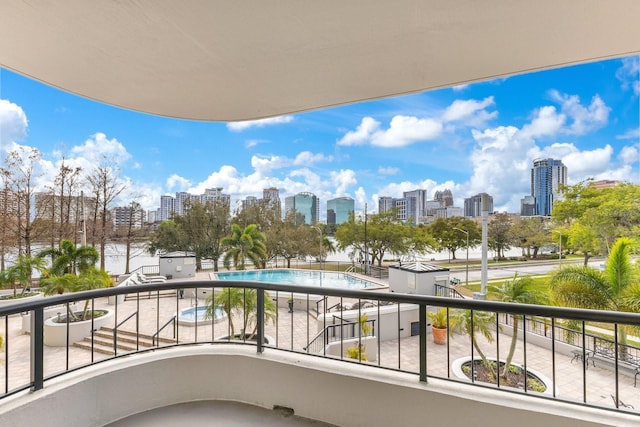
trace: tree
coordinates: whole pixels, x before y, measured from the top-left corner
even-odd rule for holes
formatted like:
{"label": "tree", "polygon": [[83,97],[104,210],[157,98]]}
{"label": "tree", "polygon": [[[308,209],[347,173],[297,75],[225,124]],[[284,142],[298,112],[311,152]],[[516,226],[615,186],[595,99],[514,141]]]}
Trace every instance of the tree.
{"label": "tree", "polygon": [[3,175],[8,181],[8,190],[12,193],[15,198],[16,216],[16,231],[18,246],[18,253],[29,255],[31,252],[31,243],[36,236],[33,235],[33,226],[34,214],[32,206],[32,201],[35,196],[35,181],[41,174],[39,167],[39,163],[42,157],[40,151],[34,148],[29,148],[21,146],[7,153],[5,161],[5,168],[2,169]]}
{"label": "tree", "polygon": [[[566,267],[554,273],[551,279],[551,290],[553,298],[561,305],[580,308],[601,309],[628,312],[638,311],[640,307],[640,287],[636,283],[637,276],[632,267],[630,259],[631,240],[627,238],[619,238],[614,244],[608,257],[604,272],[590,267]],[[629,326],[620,324],[618,340],[621,344],[625,344]]]}
{"label": "tree", "polygon": [[609,188],[598,189],[592,186],[588,180],[575,185],[563,187],[563,200],[557,201],[554,205],[552,216],[554,223],[567,227],[571,230],[575,227],[576,239],[569,239],[570,247],[574,250],[586,252],[584,257],[588,260],[590,253],[608,253],[614,241],[619,237],[633,237],[637,235],[640,228],[640,211],[638,205],[640,198],[640,185],[627,183],[622,184]]}
{"label": "tree", "polygon": [[[224,288],[207,297],[207,306],[205,314],[205,319],[211,319],[215,314],[216,307],[221,307],[226,314],[232,339],[236,337],[235,328],[233,321],[233,316],[242,312],[244,329],[243,330],[243,338],[250,339],[254,338],[257,328],[257,293],[256,289],[250,288]],[[264,293],[265,323],[268,321],[275,321],[277,308],[267,292]],[[248,334],[247,330],[252,330]]]}
{"label": "tree", "polygon": [[497,259],[504,259],[505,257],[504,252],[510,249],[512,238],[510,231],[513,224],[510,216],[506,213],[499,213],[492,216],[491,220],[488,225],[487,233],[488,237],[488,248],[496,252]]}
{"label": "tree", "polygon": [[222,241],[229,233],[228,216],[228,204],[222,200],[209,201],[204,204],[197,202],[188,204],[184,215],[177,216],[172,220],[164,221],[152,235],[147,246],[149,253],[154,254],[158,251],[188,251],[195,253],[197,266],[200,269],[202,259],[213,259],[214,271],[218,271],[218,261],[224,252]]}
{"label": "tree", "polygon": [[477,353],[481,358],[485,366],[489,367],[490,365],[485,354],[480,347],[476,338],[476,333],[479,332],[486,338],[489,343],[493,343],[493,332],[492,327],[496,325],[495,318],[495,313],[491,312],[485,312],[469,310],[463,310],[457,309],[452,311],[450,318],[449,328],[449,332],[452,337],[454,332],[460,332],[468,335],[471,340],[473,346]]}
{"label": "tree", "polygon": [[430,232],[440,249],[447,249],[451,254],[452,260],[456,260],[456,250],[460,248],[465,248],[467,243],[467,235],[455,229],[464,230],[468,232],[469,246],[474,247],[481,243],[482,231],[476,222],[470,219],[459,217],[452,217],[448,218],[438,218],[429,226]]}
{"label": "tree", "polygon": [[[546,225],[540,218],[523,218],[512,225],[510,233],[515,246],[522,248],[522,254],[536,258],[540,247],[544,246],[552,241],[549,230],[548,230]],[[533,250],[533,254],[531,254],[531,250]]]}
{"label": "tree", "polygon": [[[53,275],[45,277],[41,280],[41,287],[46,295],[61,294],[65,292],[78,292],[108,287],[112,285],[112,279],[106,271],[91,266],[78,275],[72,273],[68,273],[61,275]],[[76,316],[77,315],[69,310],[68,315],[75,320],[86,320],[90,318],[88,309],[90,300],[86,300],[80,317]]]}
{"label": "tree", "polygon": [[41,251],[37,256],[41,258],[51,257],[51,266],[48,272],[52,275],[63,275],[68,273],[75,275],[81,274],[87,271],[96,264],[99,258],[99,254],[95,248],[91,246],[76,246],[71,240],[62,240],[59,245],[59,248],[48,248]]}
{"label": "tree", "polygon": [[341,250],[351,249],[352,256],[358,254],[368,253],[371,263],[377,263],[380,267],[386,253],[391,252],[398,255],[406,254],[412,247],[411,228],[402,224],[397,221],[395,212],[391,211],[369,215],[366,219],[366,223],[361,219],[356,220],[352,213],[348,221],[338,226],[336,233],[336,239]]}
{"label": "tree", "polygon": [[236,269],[245,270],[245,259],[249,258],[256,268],[264,268],[266,261],[267,254],[266,249],[266,238],[264,234],[258,230],[256,224],[251,224],[243,229],[237,224],[232,224],[231,229],[231,235],[223,238],[221,244],[227,249],[223,258],[223,263],[226,268],[229,268],[232,260]]}
{"label": "tree", "polygon": [[22,285],[22,295],[31,287],[31,284],[33,269],[43,274],[46,270],[46,264],[45,260],[39,257],[32,257],[29,255],[19,255],[14,265],[8,268],[4,272],[4,276],[2,280],[11,285],[14,292],[14,298],[17,297],[17,284]]}
{"label": "tree", "polygon": [[129,204],[128,214],[129,212],[128,219],[126,238],[125,270],[125,274],[130,274],[130,268],[131,248],[133,237],[134,237],[133,228],[136,218],[142,217],[142,208],[140,204],[134,201]]}
{"label": "tree", "polygon": [[312,245],[309,228],[302,225],[296,225],[296,213],[290,211],[286,216],[284,221],[277,221],[272,224],[271,228],[265,232],[266,237],[267,259],[271,259],[279,257],[284,257],[287,263],[287,268],[290,268],[291,259],[298,257],[303,257],[314,253],[313,247],[318,247],[318,245]]}
{"label": "tree", "polygon": [[105,265],[105,249],[108,235],[111,228],[108,224],[110,207],[119,194],[126,188],[125,184],[120,181],[120,172],[114,162],[104,157],[101,163],[96,167],[88,178],[94,196],[96,201],[95,212],[95,219],[99,221],[99,232],[100,264],[100,269],[104,271]]}
{"label": "tree", "polygon": [[[518,278],[516,273],[512,280],[507,280],[499,286],[491,286],[490,289],[497,299],[504,302],[510,302],[524,304],[535,304],[542,301],[542,296],[533,289],[534,281],[529,277]],[[516,348],[518,333],[518,324],[522,315],[512,315],[513,323],[513,328],[509,352],[506,359],[503,371],[501,375],[506,378],[508,370],[511,364]]]}

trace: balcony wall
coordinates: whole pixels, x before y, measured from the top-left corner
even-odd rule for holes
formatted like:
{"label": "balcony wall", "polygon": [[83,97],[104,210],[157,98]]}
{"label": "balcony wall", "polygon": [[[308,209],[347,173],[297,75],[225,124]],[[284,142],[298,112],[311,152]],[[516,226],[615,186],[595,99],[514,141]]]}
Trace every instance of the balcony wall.
{"label": "balcony wall", "polygon": [[431,379],[426,383],[419,383],[413,375],[269,349],[258,355],[253,346],[231,345],[181,347],[116,359],[61,376],[48,382],[46,388],[35,393],[24,392],[5,398],[0,406],[2,425],[97,426],[118,420],[133,414],[178,403],[202,400],[227,400],[247,403],[270,409],[277,405],[293,408],[297,415],[334,424],[351,426],[400,425],[482,426],[515,425],[522,427],[568,427],[612,425],[618,426],[637,425],[638,416],[594,408],[582,407],[545,399],[533,399],[522,394],[507,393],[461,383]]}

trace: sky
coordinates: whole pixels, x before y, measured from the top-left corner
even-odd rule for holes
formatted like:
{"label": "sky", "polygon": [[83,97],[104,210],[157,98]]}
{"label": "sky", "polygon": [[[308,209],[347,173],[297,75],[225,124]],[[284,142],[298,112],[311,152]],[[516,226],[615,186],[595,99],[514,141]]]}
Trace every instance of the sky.
{"label": "sky", "polygon": [[520,75],[456,87],[247,122],[224,123],[181,120],[133,112],[82,98],[0,68],[0,156],[19,145],[38,148],[43,154],[36,186],[43,190],[53,179],[63,158],[67,166],[78,166],[88,173],[105,155],[116,163],[127,186],[117,202],[121,206],[137,200],[147,211],[159,208],[161,195],[185,191],[200,195],[206,188],[221,187],[232,197],[232,205],[248,196],[261,197],[263,188],[278,187],[282,198],[307,190],[320,198],[321,219],[326,218],[326,200],[347,195],[355,199],[356,211],[377,211],[378,196],[402,197],[402,191],[426,189],[430,200],[437,190],[451,189],[456,206],[463,207],[463,199],[485,191],[493,197],[495,211],[519,212],[521,198],[530,193],[530,171],[534,158],[560,158],[568,169],[569,185],[589,179],[613,179],[640,184],[640,56],[634,56]]}

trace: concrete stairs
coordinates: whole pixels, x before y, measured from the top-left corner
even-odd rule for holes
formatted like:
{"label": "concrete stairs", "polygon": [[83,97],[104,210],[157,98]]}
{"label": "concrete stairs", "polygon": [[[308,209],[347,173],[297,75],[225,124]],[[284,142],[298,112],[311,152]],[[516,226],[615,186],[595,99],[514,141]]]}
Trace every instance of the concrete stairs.
{"label": "concrete stairs", "polygon": [[[155,347],[152,336],[150,335],[119,329],[117,333],[116,349],[118,354],[134,352]],[[113,328],[103,327],[93,333],[93,352],[114,356],[116,354],[114,351],[114,333]],[[72,346],[92,351],[92,337],[87,337],[82,341],[76,342]],[[176,344],[175,340],[164,338],[156,338],[156,343],[162,344]]]}

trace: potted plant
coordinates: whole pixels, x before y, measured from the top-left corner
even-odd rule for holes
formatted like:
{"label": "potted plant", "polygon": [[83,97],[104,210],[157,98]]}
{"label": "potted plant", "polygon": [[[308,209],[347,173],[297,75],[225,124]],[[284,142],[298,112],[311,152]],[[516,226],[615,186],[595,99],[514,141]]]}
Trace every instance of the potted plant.
{"label": "potted plant", "polygon": [[447,333],[447,322],[448,314],[446,308],[441,308],[434,312],[428,312],[427,315],[431,322],[432,328],[432,332],[433,340],[435,344],[443,345],[446,343]]}
{"label": "potted plant", "polygon": [[[348,358],[356,359],[360,361],[368,361],[368,358],[366,354],[366,347],[364,343],[359,342],[355,342],[353,346],[346,349],[345,351]],[[359,315],[357,320],[360,328],[360,332],[361,336],[366,338],[370,334],[373,329],[372,325],[368,323],[368,317],[365,313],[361,315]]]}

